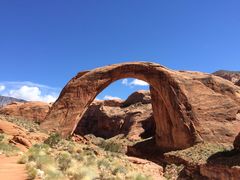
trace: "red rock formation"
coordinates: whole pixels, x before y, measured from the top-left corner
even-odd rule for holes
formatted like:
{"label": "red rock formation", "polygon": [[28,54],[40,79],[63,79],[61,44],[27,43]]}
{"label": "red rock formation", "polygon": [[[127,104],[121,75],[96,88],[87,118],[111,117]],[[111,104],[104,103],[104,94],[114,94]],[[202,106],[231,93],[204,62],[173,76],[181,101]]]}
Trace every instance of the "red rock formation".
{"label": "red rock formation", "polygon": [[90,71],[81,72],[68,83],[61,92],[59,99],[55,102],[45,120],[41,125],[42,128],[51,131],[56,131],[60,133],[65,137],[73,133],[78,123],[91,103],[98,94],[111,83],[119,79],[126,78],[136,78],[148,82],[151,87],[151,92],[153,111],[156,127],[155,137],[157,145],[165,150],[186,148],[202,140],[206,141],[231,142],[240,130],[240,122],[237,118],[237,113],[240,108],[240,88],[228,81],[213,75],[198,72],[176,71],[168,69],[158,64],[143,62],[135,62],[131,63],[126,63],[107,66]]}
{"label": "red rock formation", "polygon": [[40,122],[44,120],[50,108],[50,104],[42,102],[14,102],[10,104],[5,106],[0,109],[0,114],[8,115],[25,118],[25,119],[29,120],[40,121]]}
{"label": "red rock formation", "polygon": [[139,140],[137,139],[150,137],[154,135],[155,127],[155,123],[153,117],[151,101],[150,92],[144,90],[135,92],[128,97],[126,101],[115,100],[95,101],[91,104],[76,128],[75,133],[83,135],[89,134],[93,134],[104,138],[109,138],[119,134],[124,134],[130,139]]}

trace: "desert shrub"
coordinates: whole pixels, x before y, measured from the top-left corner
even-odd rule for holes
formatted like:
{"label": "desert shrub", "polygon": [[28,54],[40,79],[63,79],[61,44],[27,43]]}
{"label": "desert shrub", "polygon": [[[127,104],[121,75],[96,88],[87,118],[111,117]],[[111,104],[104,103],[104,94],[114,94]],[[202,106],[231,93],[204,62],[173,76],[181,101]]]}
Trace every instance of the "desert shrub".
{"label": "desert shrub", "polygon": [[24,155],[22,155],[20,159],[18,161],[19,164],[26,164],[28,161],[28,157],[25,153]]}
{"label": "desert shrub", "polygon": [[19,151],[19,149],[15,146],[4,142],[0,142],[0,155],[1,153],[9,156],[14,155],[16,155]]}
{"label": "desert shrub", "polygon": [[58,157],[58,163],[60,170],[65,171],[70,167],[71,163],[71,155],[67,152],[63,152],[59,154]]}
{"label": "desert shrub", "polygon": [[118,173],[123,174],[127,174],[127,169],[125,167],[121,166],[117,166],[113,171],[112,173],[115,175],[120,174]]}
{"label": "desert shrub", "polygon": [[150,176],[146,176],[142,174],[138,173],[139,174],[134,174],[126,177],[127,180],[153,180]]}
{"label": "desert shrub", "polygon": [[56,168],[58,167],[53,166],[52,167],[45,170],[44,171],[45,175],[44,179],[47,180],[58,180],[67,179],[61,171]]}
{"label": "desert shrub", "polygon": [[111,164],[110,163],[107,159],[101,159],[103,160],[99,160],[97,163],[99,169],[106,169],[110,168]]}
{"label": "desert shrub", "polygon": [[96,156],[92,155],[91,156],[87,156],[84,164],[86,166],[92,166],[96,164],[96,160],[95,162],[96,158]]}
{"label": "desert shrub", "polygon": [[123,146],[119,143],[115,142],[111,140],[104,140],[106,141],[102,141],[100,145],[99,143],[99,147],[103,148],[106,152],[107,151],[119,153],[123,153]]}
{"label": "desert shrub", "polygon": [[54,133],[50,134],[50,136],[43,142],[46,144],[50,146],[51,147],[55,147],[61,140],[61,136],[57,133]]}
{"label": "desert shrub", "polygon": [[33,167],[27,167],[26,170],[27,168],[28,179],[31,180],[35,179],[37,175],[37,169]]}
{"label": "desert shrub", "polygon": [[1,134],[0,132],[0,141],[1,143],[4,139],[4,134]]}
{"label": "desert shrub", "polygon": [[76,159],[78,161],[83,161],[84,159],[83,155],[80,153],[73,153],[72,156],[72,158]]}
{"label": "desert shrub", "polygon": [[85,179],[83,180],[88,180],[97,179],[98,177],[97,170],[93,168],[89,168],[90,167],[86,168],[81,168],[80,171],[76,172],[71,179],[76,180]]}

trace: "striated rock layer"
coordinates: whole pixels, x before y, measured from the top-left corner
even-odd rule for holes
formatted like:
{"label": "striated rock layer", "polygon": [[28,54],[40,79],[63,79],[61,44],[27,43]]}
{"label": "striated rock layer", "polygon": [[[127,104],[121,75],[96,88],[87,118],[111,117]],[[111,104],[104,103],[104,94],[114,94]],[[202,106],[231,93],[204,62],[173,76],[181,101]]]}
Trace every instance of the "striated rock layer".
{"label": "striated rock layer", "polygon": [[153,116],[151,101],[150,92],[142,90],[133,93],[128,97],[126,101],[115,100],[95,101],[91,104],[79,123],[75,131],[75,133],[82,135],[91,134],[105,138],[109,138],[119,134],[123,134],[130,139],[134,140],[138,140],[141,138],[145,138],[149,137],[154,136],[155,132],[155,124]]}
{"label": "striated rock layer", "polygon": [[240,107],[240,87],[236,86],[230,82],[214,75],[197,72],[183,71],[177,71],[171,70],[158,64],[146,62],[132,62],[107,66],[88,71],[78,73],[74,78],[69,81],[62,91],[59,98],[53,105],[45,120],[41,125],[42,128],[51,131],[56,131],[60,133],[65,137],[73,133],[77,125],[96,96],[105,88],[114,81],[124,78],[136,78],[144,81],[149,82],[152,101],[153,113],[156,126],[155,137],[157,145],[163,149],[168,150],[187,148],[200,141],[228,142],[232,142],[236,135],[240,130],[240,122],[238,114]]}
{"label": "striated rock layer", "polygon": [[29,120],[38,121],[40,122],[44,120],[49,110],[51,105],[47,103],[41,102],[14,102],[12,103],[7,105],[1,108],[0,109],[0,114],[8,115],[25,118],[25,119]]}

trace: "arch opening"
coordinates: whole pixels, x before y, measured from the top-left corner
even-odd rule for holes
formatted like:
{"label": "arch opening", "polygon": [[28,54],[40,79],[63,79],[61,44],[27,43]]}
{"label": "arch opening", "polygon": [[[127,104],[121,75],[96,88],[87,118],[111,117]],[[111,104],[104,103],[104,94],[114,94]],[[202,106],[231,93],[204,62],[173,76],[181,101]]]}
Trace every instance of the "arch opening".
{"label": "arch opening", "polygon": [[92,134],[97,137],[107,139],[111,138],[115,136],[121,135],[125,138],[133,141],[142,140],[154,137],[155,133],[155,122],[154,120],[151,102],[151,97],[149,89],[149,84],[144,81],[137,79],[130,79],[125,78],[116,81],[112,83],[101,92],[98,95],[90,105],[82,117],[74,131],[75,134],[78,134],[83,136],[87,135]]}

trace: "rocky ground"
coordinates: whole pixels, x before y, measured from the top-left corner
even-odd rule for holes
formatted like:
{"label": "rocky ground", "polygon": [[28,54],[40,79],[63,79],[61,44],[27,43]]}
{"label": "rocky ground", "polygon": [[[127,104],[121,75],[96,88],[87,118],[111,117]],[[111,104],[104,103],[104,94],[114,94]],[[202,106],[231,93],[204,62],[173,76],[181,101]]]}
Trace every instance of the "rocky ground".
{"label": "rocky ground", "polygon": [[[5,166],[0,166],[3,170],[6,166],[10,166],[23,177],[42,179],[92,179],[96,178],[105,179],[238,179],[240,171],[240,153],[237,148],[239,148],[239,141],[237,137],[234,144],[236,148],[234,149],[232,144],[205,143],[201,143],[185,150],[175,151],[165,153],[158,149],[155,145],[154,139],[150,138],[135,141],[124,136],[124,134],[105,139],[91,135],[80,136],[75,134],[67,140],[61,139],[59,135],[55,134],[48,135],[43,132],[40,132],[38,128],[33,129],[29,128],[29,121],[8,116],[0,115],[0,122],[0,152],[2,157],[0,161]],[[22,166],[17,165],[16,161],[21,164],[25,164],[26,170],[22,170]],[[2,170],[0,176],[10,174]],[[11,157],[8,162],[7,157]],[[33,126],[37,127],[38,123]]]}

